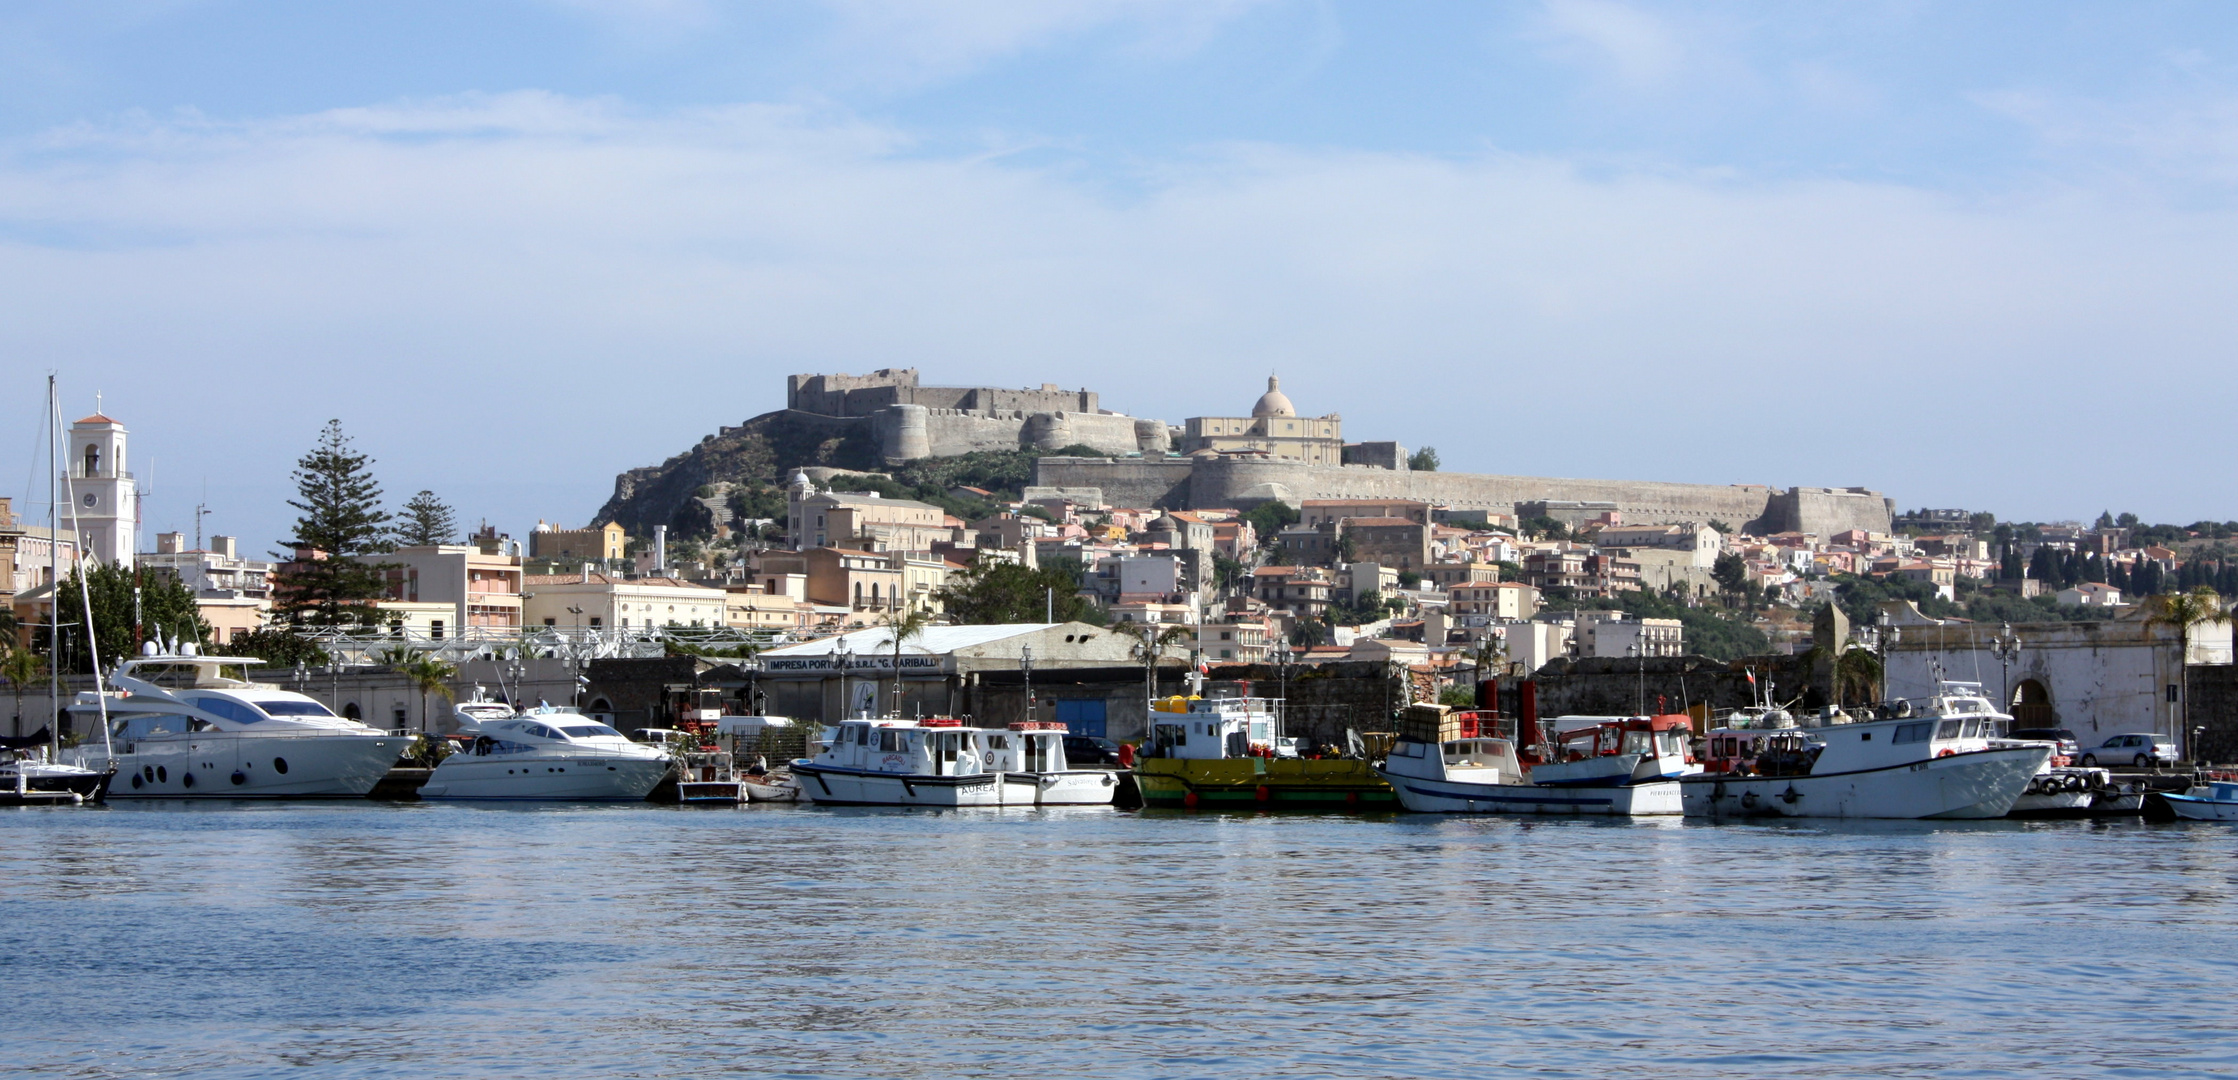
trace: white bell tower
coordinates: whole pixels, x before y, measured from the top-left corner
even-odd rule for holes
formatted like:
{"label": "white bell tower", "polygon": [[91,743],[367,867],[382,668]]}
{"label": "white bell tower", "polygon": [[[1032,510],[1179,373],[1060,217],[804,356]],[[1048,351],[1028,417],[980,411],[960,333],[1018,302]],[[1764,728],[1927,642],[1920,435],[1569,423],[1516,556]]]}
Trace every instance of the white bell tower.
{"label": "white bell tower", "polygon": [[75,501],[59,515],[58,525],[67,531],[75,523],[85,543],[87,553],[106,565],[132,567],[136,544],[138,504],[135,478],[128,470],[127,431],[120,423],[98,412],[72,424],[68,443],[69,455],[65,460],[65,497]]}

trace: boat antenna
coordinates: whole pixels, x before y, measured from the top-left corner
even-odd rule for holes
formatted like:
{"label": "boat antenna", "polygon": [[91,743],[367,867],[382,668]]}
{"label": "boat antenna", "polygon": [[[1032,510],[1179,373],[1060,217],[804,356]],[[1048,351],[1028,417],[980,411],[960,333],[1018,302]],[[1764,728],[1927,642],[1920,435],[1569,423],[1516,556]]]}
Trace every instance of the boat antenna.
{"label": "boat antenna", "polygon": [[[105,759],[112,769],[115,765],[106,706],[106,694],[100,663],[97,635],[90,597],[88,558],[82,542],[83,533],[79,523],[74,485],[66,476],[62,482],[72,508],[70,517],[73,537],[80,538],[74,549],[74,560],[85,621],[85,639],[90,663],[94,677],[94,688]],[[59,432],[61,419],[58,400],[54,407],[54,424]],[[57,583],[53,607],[59,604],[59,581]]]}

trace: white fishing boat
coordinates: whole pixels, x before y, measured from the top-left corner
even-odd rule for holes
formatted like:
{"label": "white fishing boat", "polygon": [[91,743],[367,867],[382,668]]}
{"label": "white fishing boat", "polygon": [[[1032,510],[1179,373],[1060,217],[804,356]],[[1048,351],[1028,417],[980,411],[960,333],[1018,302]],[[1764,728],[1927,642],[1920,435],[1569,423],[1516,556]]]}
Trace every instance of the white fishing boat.
{"label": "white fishing boat", "polygon": [[1690,750],[1691,719],[1682,715],[1618,717],[1557,717],[1553,722],[1557,735],[1550,745],[1533,738],[1524,753],[1489,720],[1470,737],[1433,741],[1418,734],[1402,734],[1377,770],[1406,809],[1419,812],[1644,816],[1681,814],[1682,808],[1678,778],[1701,770]]}
{"label": "white fishing boat", "polygon": [[1999,710],[1976,681],[1940,680],[1935,694],[1917,701],[1907,701],[1905,711],[1920,719],[1941,720],[1953,717],[1976,722],[1991,746],[2042,745],[2051,748],[2050,755],[2014,802],[2007,816],[2019,818],[2079,817],[2089,814],[2100,795],[2112,789],[2111,771],[2102,768],[2074,766],[2068,756],[2060,752],[2056,742],[2010,739],[2013,717]]}
{"label": "white fishing boat", "polygon": [[703,745],[688,746],[680,752],[677,760],[678,802],[685,805],[740,805],[748,800],[745,779],[735,767],[733,755],[717,746]]}
{"label": "white fishing boat", "polygon": [[107,691],[81,693],[68,711],[91,727],[107,716],[109,747],[85,746],[72,750],[65,762],[97,772],[116,771],[107,796],[114,799],[365,797],[415,742],[336,715],[314,698],[229,675],[264,662],[255,658],[199,655],[191,643],[170,654],[157,653],[151,643],[146,653],[120,665],[109,678]]}
{"label": "white fishing boat", "polygon": [[2186,820],[2231,822],[2238,821],[2238,781],[2215,779],[2203,785],[2194,785],[2181,794],[2164,794],[2160,796],[2178,817]]}
{"label": "white fishing boat", "polygon": [[2047,763],[2054,748],[2050,744],[2003,739],[1993,717],[1967,708],[1950,708],[1934,716],[1918,715],[1813,728],[1720,728],[1709,733],[1705,772],[1680,779],[1685,814],[1704,817],[1992,818],[2005,816]]}
{"label": "white fishing boat", "polygon": [[812,801],[829,804],[946,806],[1105,805],[1113,802],[1118,784],[1111,770],[1070,770],[1062,745],[1067,726],[1060,723],[1018,723],[1003,729],[970,728],[949,717],[918,720],[885,718],[846,720],[826,733],[824,748],[812,758],[794,760],[791,771],[802,792]]}
{"label": "white fishing boat", "polygon": [[419,798],[435,800],[642,801],[671,772],[672,760],[668,749],[631,742],[618,731],[571,708],[541,707],[501,719],[479,721],[470,743],[441,762],[418,791]]}

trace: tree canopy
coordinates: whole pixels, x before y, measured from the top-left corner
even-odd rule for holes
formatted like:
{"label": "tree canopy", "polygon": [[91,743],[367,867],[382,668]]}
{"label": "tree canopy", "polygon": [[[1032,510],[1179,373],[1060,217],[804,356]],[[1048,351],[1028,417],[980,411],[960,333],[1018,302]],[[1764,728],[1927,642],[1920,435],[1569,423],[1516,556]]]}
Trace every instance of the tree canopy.
{"label": "tree canopy", "polygon": [[938,593],[949,617],[957,624],[1041,623],[1047,614],[1052,590],[1055,621],[1094,621],[1091,606],[1078,595],[1079,579],[1060,568],[1030,569],[1017,563],[982,554],[968,567],[952,575],[950,583]]}
{"label": "tree canopy", "polygon": [[[136,652],[140,642],[161,635],[200,645],[208,634],[208,626],[201,620],[193,591],[169,572],[95,564],[84,574],[101,665],[105,669]],[[82,623],[83,602],[80,596],[80,572],[74,571],[64,578],[58,597],[61,624],[65,627],[64,654],[59,666],[65,671],[83,674],[93,672],[93,656],[85,647],[83,632],[71,624]]]}
{"label": "tree canopy", "polygon": [[455,542],[457,529],[454,511],[431,491],[423,489],[414,495],[398,517],[393,536],[396,546],[428,546]]}
{"label": "tree canopy", "polygon": [[380,508],[382,491],[370,471],[372,459],[356,450],[338,420],[329,420],[313,449],[298,461],[293,477],[299,496],[288,504],[300,512],[292,539],[282,542],[291,548],[311,548],[328,553],[329,558],[310,560],[291,570],[278,585],[276,608],[291,623],[323,625],[371,623],[374,617],[369,602],[384,594],[383,566],[348,557],[388,551],[390,514]]}

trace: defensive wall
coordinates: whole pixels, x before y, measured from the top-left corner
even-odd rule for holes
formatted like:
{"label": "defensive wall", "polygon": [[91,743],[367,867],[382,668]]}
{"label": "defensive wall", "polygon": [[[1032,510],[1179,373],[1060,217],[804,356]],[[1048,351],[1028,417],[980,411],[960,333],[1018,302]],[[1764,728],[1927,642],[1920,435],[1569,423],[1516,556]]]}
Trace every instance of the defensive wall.
{"label": "defensive wall", "polygon": [[1173,509],[1250,506],[1275,499],[1296,507],[1309,499],[1414,499],[1465,510],[1514,515],[1518,504],[1545,501],[1610,502],[1628,524],[1665,524],[1719,520],[1759,534],[1798,530],[1824,536],[1850,529],[1890,532],[1894,502],[1864,488],[1774,488],[1758,485],[1713,485],[1426,472],[1358,465],[1310,466],[1300,462],[1209,457],[1151,459],[1042,458],[1036,467],[1036,486],[1099,487],[1113,505],[1158,506]]}
{"label": "defensive wall", "polygon": [[788,412],[794,416],[871,423],[880,456],[890,463],[995,450],[1035,449],[1052,450],[1080,444],[1113,455],[1165,452],[1171,439],[1164,424],[1100,410],[1095,392],[1062,390],[1050,383],[1036,389],[920,386],[916,369],[882,369],[869,375],[792,375],[787,380]]}
{"label": "defensive wall", "polygon": [[918,369],[883,369],[864,376],[841,374],[795,374],[787,379],[787,408],[839,417],[868,416],[897,405],[917,405],[932,409],[980,413],[1101,412],[1097,393],[1087,390],[1067,391],[1048,383],[1036,390],[986,387],[935,387],[918,385]]}

